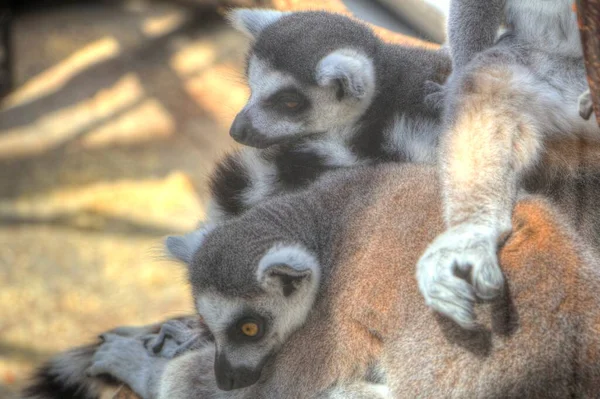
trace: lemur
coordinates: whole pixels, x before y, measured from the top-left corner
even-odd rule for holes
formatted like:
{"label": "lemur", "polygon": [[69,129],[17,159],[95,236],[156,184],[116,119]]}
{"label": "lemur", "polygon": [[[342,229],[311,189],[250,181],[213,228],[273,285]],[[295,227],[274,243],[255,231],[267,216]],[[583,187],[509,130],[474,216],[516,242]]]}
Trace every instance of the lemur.
{"label": "lemur", "polygon": [[187,265],[195,305],[215,342],[171,360],[153,357],[140,339],[110,333],[92,358],[89,373],[93,376],[107,374],[127,383],[144,398],[282,398],[539,397],[550,398],[600,396],[600,333],[600,281],[599,258],[571,228],[568,219],[542,197],[524,196],[513,213],[514,230],[498,255],[507,278],[505,296],[477,309],[481,329],[466,331],[452,321],[426,310],[414,278],[414,264],[431,239],[444,230],[440,188],[432,165],[391,164],[337,170],[323,177],[311,188],[265,201],[230,221],[166,240],[169,252]]}
{"label": "lemur", "polygon": [[217,167],[211,178],[212,197],[208,219],[217,222],[239,214],[268,197],[306,186],[327,170],[367,163],[390,161],[434,162],[437,141],[440,130],[440,111],[424,104],[426,81],[443,82],[450,71],[450,60],[446,52],[384,43],[366,25],[345,16],[324,12],[302,12],[286,13],[277,11],[240,9],[228,14],[233,25],[250,37],[252,44],[247,56],[246,75],[251,94],[247,103],[234,120],[230,132],[234,139],[247,147],[226,157]]}
{"label": "lemur", "polygon": [[[452,0],[448,22],[449,44],[454,70],[443,87],[444,107],[444,132],[440,140],[439,171],[442,183],[444,214],[447,230],[433,241],[418,262],[417,277],[426,302],[431,308],[449,317],[465,328],[476,327],[474,305],[477,299],[487,300],[499,296],[504,288],[504,279],[497,260],[498,247],[512,230],[511,215],[523,176],[536,168],[540,164],[547,140],[574,138],[599,141],[600,131],[595,120],[583,120],[579,115],[578,98],[587,88],[581,44],[572,0],[490,0]],[[496,40],[497,30],[504,21],[505,32]]]}

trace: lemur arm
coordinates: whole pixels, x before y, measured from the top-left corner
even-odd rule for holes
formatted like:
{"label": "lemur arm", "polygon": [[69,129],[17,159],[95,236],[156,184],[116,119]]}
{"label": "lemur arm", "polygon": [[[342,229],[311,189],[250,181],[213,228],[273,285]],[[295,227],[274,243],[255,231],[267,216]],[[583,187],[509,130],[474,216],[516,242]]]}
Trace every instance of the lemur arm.
{"label": "lemur arm", "polygon": [[454,73],[460,72],[468,62],[472,60],[475,55],[492,46],[495,40],[498,29],[502,23],[504,7],[507,0],[452,0],[450,4],[450,9],[448,21],[448,39],[450,46],[452,56]]}
{"label": "lemur arm", "polygon": [[432,81],[425,81],[425,104],[429,107],[439,111],[444,109],[448,87],[453,84],[449,83],[457,78],[462,72],[467,64],[479,53],[491,47],[494,43],[498,29],[503,21],[504,7],[507,0],[451,0],[448,21],[448,45],[452,61],[452,72],[444,84]]}

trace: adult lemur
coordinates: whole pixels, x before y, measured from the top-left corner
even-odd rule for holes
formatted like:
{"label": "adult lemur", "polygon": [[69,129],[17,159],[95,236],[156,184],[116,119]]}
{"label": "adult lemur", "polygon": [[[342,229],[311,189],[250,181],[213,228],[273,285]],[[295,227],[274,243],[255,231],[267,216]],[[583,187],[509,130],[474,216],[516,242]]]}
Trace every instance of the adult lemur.
{"label": "adult lemur", "polygon": [[[547,140],[574,137],[600,140],[600,130],[595,120],[586,121],[579,116],[578,96],[587,89],[580,39],[572,0],[453,0],[451,4],[449,19],[449,41],[453,62],[453,71],[443,89],[445,100],[445,132],[440,144],[440,168],[447,230],[433,241],[418,263],[417,274],[420,288],[429,306],[469,329],[475,325],[474,305],[476,298],[489,299],[498,296],[505,285],[496,254],[500,242],[512,231],[511,215],[523,175],[539,164]],[[502,21],[507,29],[496,42],[496,34]]]}
{"label": "adult lemur", "polygon": [[414,278],[414,264],[431,239],[443,229],[440,195],[433,166],[389,164],[334,171],[307,190],[274,198],[221,225],[167,240],[170,253],[187,264],[195,304],[214,340],[173,360],[157,357],[144,346],[143,340],[110,333],[92,359],[88,372],[93,376],[107,374],[126,382],[145,399],[230,398],[243,399],[276,398],[410,398],[419,397],[486,398],[524,397],[555,398],[600,396],[600,333],[600,271],[588,245],[572,231],[566,218],[541,197],[522,198],[513,217],[515,230],[499,254],[507,279],[506,296],[477,310],[482,329],[470,332],[432,312],[427,312]]}

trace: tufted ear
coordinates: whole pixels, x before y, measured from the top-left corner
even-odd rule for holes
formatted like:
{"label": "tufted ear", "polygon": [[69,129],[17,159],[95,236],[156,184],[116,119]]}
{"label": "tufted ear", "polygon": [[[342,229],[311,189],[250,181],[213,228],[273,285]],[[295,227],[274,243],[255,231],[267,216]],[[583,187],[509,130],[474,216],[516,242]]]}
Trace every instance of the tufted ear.
{"label": "tufted ear", "polygon": [[260,9],[236,9],[227,13],[227,18],[234,27],[249,37],[255,39],[259,36],[263,29],[275,22],[288,13],[286,13],[274,10]]}
{"label": "tufted ear", "polygon": [[172,258],[188,264],[190,264],[193,258],[193,256],[201,246],[208,234],[213,231],[216,226],[211,224],[207,224],[194,231],[181,236],[168,236],[165,241],[165,249],[168,255]]}
{"label": "tufted ear", "polygon": [[259,263],[257,271],[257,279],[259,284],[267,291],[279,293],[284,296],[287,297],[299,291],[315,292],[319,283],[320,277],[320,266],[315,256],[301,245],[277,244],[270,249],[262,258]]}
{"label": "tufted ear", "polygon": [[323,58],[317,65],[316,76],[317,83],[321,86],[336,86],[338,89],[338,100],[345,96],[349,96],[355,98],[363,98],[373,94],[375,89],[375,73],[373,63],[369,57],[354,50],[346,49],[341,49],[333,52]]}

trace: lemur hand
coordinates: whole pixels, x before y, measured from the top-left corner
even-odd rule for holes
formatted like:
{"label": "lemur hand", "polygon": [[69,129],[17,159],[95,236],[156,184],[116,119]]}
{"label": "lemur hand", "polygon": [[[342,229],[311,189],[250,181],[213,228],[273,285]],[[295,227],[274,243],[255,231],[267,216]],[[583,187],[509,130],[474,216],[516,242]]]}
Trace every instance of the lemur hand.
{"label": "lemur hand", "polygon": [[451,228],[439,236],[432,242],[418,262],[417,269],[417,279],[419,288],[425,299],[426,303],[429,307],[453,320],[464,328],[471,329],[476,327],[474,308],[475,302],[479,299],[489,300],[498,296],[504,288],[504,278],[497,259],[498,238],[489,227],[464,223]]}
{"label": "lemur hand", "polygon": [[101,375],[109,375],[126,384],[139,395],[144,398],[153,398],[156,394],[161,375],[168,361],[167,359],[150,356],[140,339],[109,333],[101,335],[103,342],[93,356],[91,365],[87,371],[88,375],[94,377]]}
{"label": "lemur hand", "polygon": [[176,357],[190,350],[200,348],[206,342],[205,331],[197,320],[187,319],[179,320],[175,319],[163,323],[160,330],[157,334],[149,334],[143,337],[144,345],[148,352],[153,355],[169,359]]}

